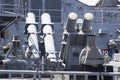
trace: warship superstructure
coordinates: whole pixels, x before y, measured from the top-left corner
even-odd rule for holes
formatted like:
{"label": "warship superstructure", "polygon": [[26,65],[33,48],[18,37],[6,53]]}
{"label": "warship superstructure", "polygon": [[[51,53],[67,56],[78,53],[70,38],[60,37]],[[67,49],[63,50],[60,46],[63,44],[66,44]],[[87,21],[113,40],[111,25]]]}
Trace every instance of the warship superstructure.
{"label": "warship superstructure", "polygon": [[8,78],[12,80],[16,79],[25,80],[23,79],[38,80],[44,79],[46,80],[49,78],[52,80],[83,80],[119,80],[120,78],[119,74],[120,64],[120,53],[119,55],[120,47],[120,0],[8,0],[0,0],[0,79],[4,80]]}

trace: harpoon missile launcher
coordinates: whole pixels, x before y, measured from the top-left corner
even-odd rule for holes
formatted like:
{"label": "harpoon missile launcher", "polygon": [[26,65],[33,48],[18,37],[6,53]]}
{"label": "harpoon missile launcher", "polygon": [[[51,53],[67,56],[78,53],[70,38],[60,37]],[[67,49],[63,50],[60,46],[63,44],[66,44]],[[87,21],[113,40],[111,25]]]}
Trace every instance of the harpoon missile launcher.
{"label": "harpoon missile launcher", "polygon": [[56,58],[56,54],[54,41],[53,32],[53,23],[51,22],[51,18],[50,14],[46,13],[43,13],[41,16],[42,32],[43,34],[44,39],[43,37],[43,39],[45,48],[45,52],[47,55],[47,59],[51,60],[49,61],[52,62],[56,62],[57,61]]}
{"label": "harpoon missile launcher", "polygon": [[38,44],[37,31],[37,27],[36,26],[37,22],[35,21],[35,17],[34,13],[29,12],[27,15],[26,20],[26,32],[28,35],[27,39],[28,43],[28,48],[26,50],[26,56],[29,57],[27,56],[29,53],[30,51],[30,58],[35,59],[41,58],[40,57],[39,48]]}

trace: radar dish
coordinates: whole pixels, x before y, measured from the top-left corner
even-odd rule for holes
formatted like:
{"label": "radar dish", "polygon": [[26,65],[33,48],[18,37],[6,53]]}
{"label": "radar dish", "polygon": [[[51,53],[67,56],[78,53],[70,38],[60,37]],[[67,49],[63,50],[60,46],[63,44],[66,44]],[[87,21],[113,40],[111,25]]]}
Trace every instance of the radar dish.
{"label": "radar dish", "polygon": [[77,0],[80,2],[89,6],[95,6],[101,1],[99,0]]}
{"label": "radar dish", "polygon": [[79,2],[87,6],[92,7],[102,7],[100,6],[105,7],[115,7],[116,9],[116,7],[120,8],[120,0],[76,0]]}

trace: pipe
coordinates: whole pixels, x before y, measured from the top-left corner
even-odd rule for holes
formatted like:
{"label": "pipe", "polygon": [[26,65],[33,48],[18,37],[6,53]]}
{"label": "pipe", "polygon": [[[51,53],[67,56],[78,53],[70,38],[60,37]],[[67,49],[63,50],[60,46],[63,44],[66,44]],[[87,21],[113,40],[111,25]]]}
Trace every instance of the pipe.
{"label": "pipe", "polygon": [[65,28],[64,30],[62,39],[60,52],[59,58],[60,56],[61,60],[63,60],[64,63],[66,56],[66,52],[65,51],[67,47],[67,45],[66,47],[67,43],[68,35],[69,35],[67,31],[66,30]]}
{"label": "pipe", "polygon": [[78,15],[76,13],[72,12],[70,13],[69,13],[67,22],[66,27],[67,31],[70,32],[75,32],[76,31],[75,27],[77,18]]}
{"label": "pipe", "polygon": [[92,21],[94,17],[92,13],[85,13],[83,22],[82,27],[81,27],[83,32],[86,33],[87,32],[91,32],[92,27],[91,26],[91,21]]}

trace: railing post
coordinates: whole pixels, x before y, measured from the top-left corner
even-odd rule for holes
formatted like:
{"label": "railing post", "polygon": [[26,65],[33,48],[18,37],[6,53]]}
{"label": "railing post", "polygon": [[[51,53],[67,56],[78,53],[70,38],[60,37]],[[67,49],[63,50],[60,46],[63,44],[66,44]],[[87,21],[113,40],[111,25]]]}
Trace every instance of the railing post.
{"label": "railing post", "polygon": [[104,77],[102,73],[101,76],[101,80],[104,80]]}
{"label": "railing post", "polygon": [[50,75],[50,80],[53,80],[53,74]]}
{"label": "railing post", "polygon": [[34,73],[33,78],[33,80],[36,79],[37,75],[36,77],[36,73]]}
{"label": "railing post", "polygon": [[88,75],[86,73],[85,78],[85,80],[88,80]]}
{"label": "railing post", "polygon": [[12,79],[12,75],[13,74],[9,73],[9,79]]}
{"label": "railing post", "polygon": [[97,80],[101,80],[99,78],[100,75],[98,73],[97,78]]}
{"label": "railing post", "polygon": [[64,74],[62,72],[62,80],[64,80]]}
{"label": "railing post", "polygon": [[41,74],[39,72],[38,80],[41,80]]}
{"label": "railing post", "polygon": [[73,75],[74,79],[75,80],[76,80],[76,74]]}
{"label": "railing post", "polygon": [[24,74],[22,72],[21,77],[23,80],[24,78]]}

